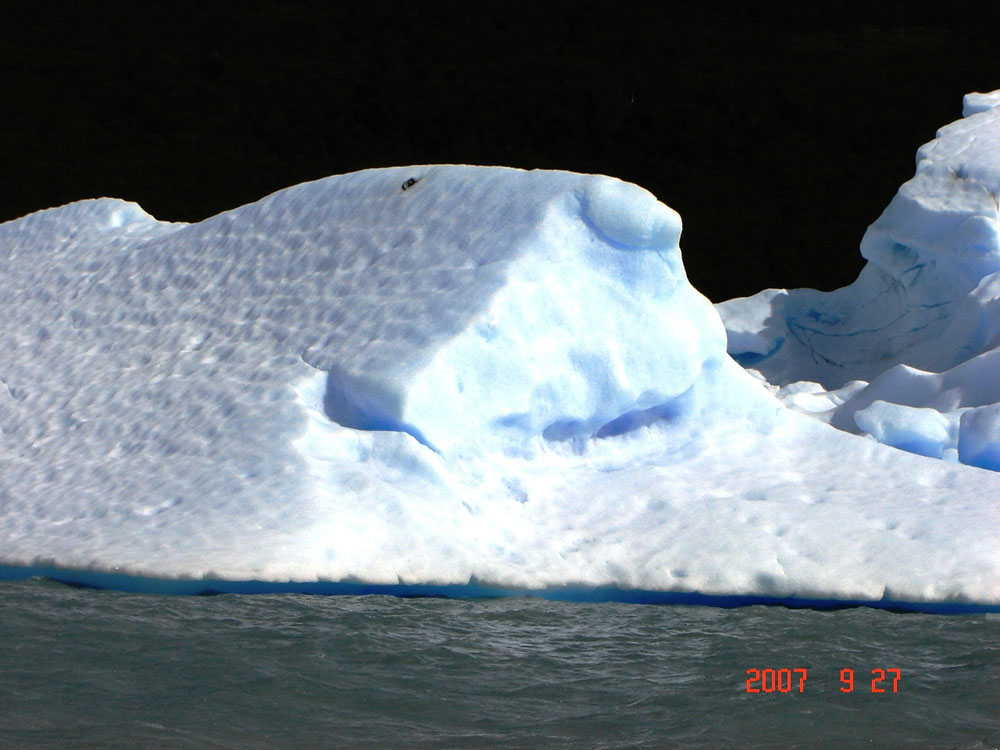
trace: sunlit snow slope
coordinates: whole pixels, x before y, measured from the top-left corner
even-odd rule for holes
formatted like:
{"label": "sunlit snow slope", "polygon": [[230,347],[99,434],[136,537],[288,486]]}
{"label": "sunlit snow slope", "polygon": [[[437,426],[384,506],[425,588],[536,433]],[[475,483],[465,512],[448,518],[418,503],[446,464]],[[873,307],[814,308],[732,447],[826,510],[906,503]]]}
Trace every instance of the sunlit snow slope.
{"label": "sunlit snow slope", "polygon": [[[741,368],[726,353],[726,331],[717,311],[686,280],[678,246],[681,219],[645,190],[607,177],[498,168],[432,166],[363,171],[294,187],[195,225],[159,223],[133,204],[107,199],[80,202],[0,225],[0,560],[4,576],[71,569],[74,580],[97,583],[154,578],[440,585],[473,583],[499,588],[592,587],[730,595],[1000,604],[1000,474],[904,453],[789,410],[760,377]],[[980,410],[970,435],[989,440],[992,412]],[[767,341],[767,330],[750,331],[756,307],[742,316],[747,341]],[[994,116],[988,107],[962,122]],[[952,418],[938,408],[927,420]]]}

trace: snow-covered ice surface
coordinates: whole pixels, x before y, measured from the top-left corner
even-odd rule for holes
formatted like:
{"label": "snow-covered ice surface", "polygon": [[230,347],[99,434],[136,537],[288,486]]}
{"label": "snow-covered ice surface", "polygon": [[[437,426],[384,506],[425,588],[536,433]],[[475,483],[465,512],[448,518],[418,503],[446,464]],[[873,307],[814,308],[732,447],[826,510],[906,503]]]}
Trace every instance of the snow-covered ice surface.
{"label": "snow-covered ice surface", "polygon": [[862,247],[870,262],[857,284],[835,293],[769,291],[715,308],[686,281],[679,246],[681,218],[643,189],[611,178],[560,172],[445,166],[370,170],[299,185],[194,225],[160,223],[132,204],[110,199],[84,201],[0,224],[0,578],[56,571],[83,583],[189,580],[277,582],[338,582],[439,587],[474,583],[490,590],[555,591],[566,587],[825,600],[1000,604],[1000,473],[958,463],[1000,468],[1000,386],[990,364],[1000,323],[989,278],[1000,269],[995,196],[1000,180],[1000,114],[985,97],[966,101],[968,115],[922,149],[918,173],[871,229]]}

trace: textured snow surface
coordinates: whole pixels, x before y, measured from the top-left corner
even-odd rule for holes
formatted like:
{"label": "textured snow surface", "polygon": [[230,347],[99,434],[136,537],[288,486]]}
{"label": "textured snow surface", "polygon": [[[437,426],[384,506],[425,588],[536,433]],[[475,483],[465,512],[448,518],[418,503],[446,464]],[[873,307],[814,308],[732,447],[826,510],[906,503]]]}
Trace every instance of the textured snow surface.
{"label": "textured snow surface", "polygon": [[[0,227],[0,565],[47,566],[163,577],[452,584],[470,582],[532,588],[569,584],[724,594],[1000,603],[1000,474],[970,466],[1000,467],[998,394],[989,345],[994,255],[983,191],[996,188],[995,150],[996,110],[987,109],[943,130],[937,142],[964,138],[963,177],[942,179],[955,149],[924,147],[928,183],[906,188],[866,237],[867,276],[839,294],[770,291],[722,306],[732,352],[761,371],[749,373],[726,354],[727,336],[718,312],[686,280],[679,248],[681,218],[643,189],[611,178],[558,172],[438,166],[372,170],[306,183],[194,225],[159,223],[135,205],[105,198],[42,211]],[[857,334],[822,357],[793,321],[795,310],[831,341],[870,314],[894,313],[886,334]],[[892,258],[909,254],[927,270],[915,274]],[[963,341],[941,343],[945,330],[966,331]],[[832,358],[849,352],[854,359],[846,369]]]}

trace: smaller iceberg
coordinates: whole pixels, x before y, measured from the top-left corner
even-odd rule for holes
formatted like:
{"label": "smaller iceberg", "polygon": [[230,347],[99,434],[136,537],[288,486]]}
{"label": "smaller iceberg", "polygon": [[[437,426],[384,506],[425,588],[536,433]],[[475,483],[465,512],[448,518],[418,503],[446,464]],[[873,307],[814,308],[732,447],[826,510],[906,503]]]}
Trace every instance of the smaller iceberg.
{"label": "smaller iceberg", "polygon": [[813,290],[767,290],[752,297],[728,301],[717,306],[727,328],[729,352],[740,362],[762,374],[786,405],[849,432],[866,434],[883,443],[923,455],[950,458],[986,468],[996,468],[990,452],[992,423],[967,412],[1000,402],[1000,209],[1000,94],[967,94],[961,120],[939,129],[936,139],[918,149],[916,175],[904,185],[861,240],[861,252],[868,262],[855,283],[827,294]]}

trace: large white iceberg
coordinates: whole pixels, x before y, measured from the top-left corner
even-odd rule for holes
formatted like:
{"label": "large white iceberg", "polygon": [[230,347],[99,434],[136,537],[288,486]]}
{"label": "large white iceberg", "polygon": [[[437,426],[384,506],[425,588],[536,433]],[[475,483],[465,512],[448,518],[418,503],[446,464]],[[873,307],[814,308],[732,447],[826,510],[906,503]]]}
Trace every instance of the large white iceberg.
{"label": "large white iceberg", "polygon": [[[971,114],[936,140],[964,137],[965,148],[928,145],[921,168],[865,239],[869,266],[855,285],[834,293],[770,291],[715,308],[688,283],[680,257],[680,217],[643,189],[609,177],[449,165],[370,170],[299,185],[194,225],[160,223],[131,203],[107,199],[80,202],[0,224],[0,575],[69,571],[81,582],[108,581],[108,574],[192,579],[491,586],[535,590],[564,586],[866,601],[1000,603],[1000,474],[941,460],[939,456],[1000,469],[996,397],[976,356],[990,356],[990,293],[996,233],[982,192],[997,183],[1000,119],[988,96],[966,101]],[[950,379],[982,386],[948,401]],[[965,155],[960,179],[943,172],[958,149]],[[865,439],[830,424],[849,415]],[[937,375],[914,368],[942,362],[955,369]],[[940,343],[948,331],[964,331],[964,341]]]}

